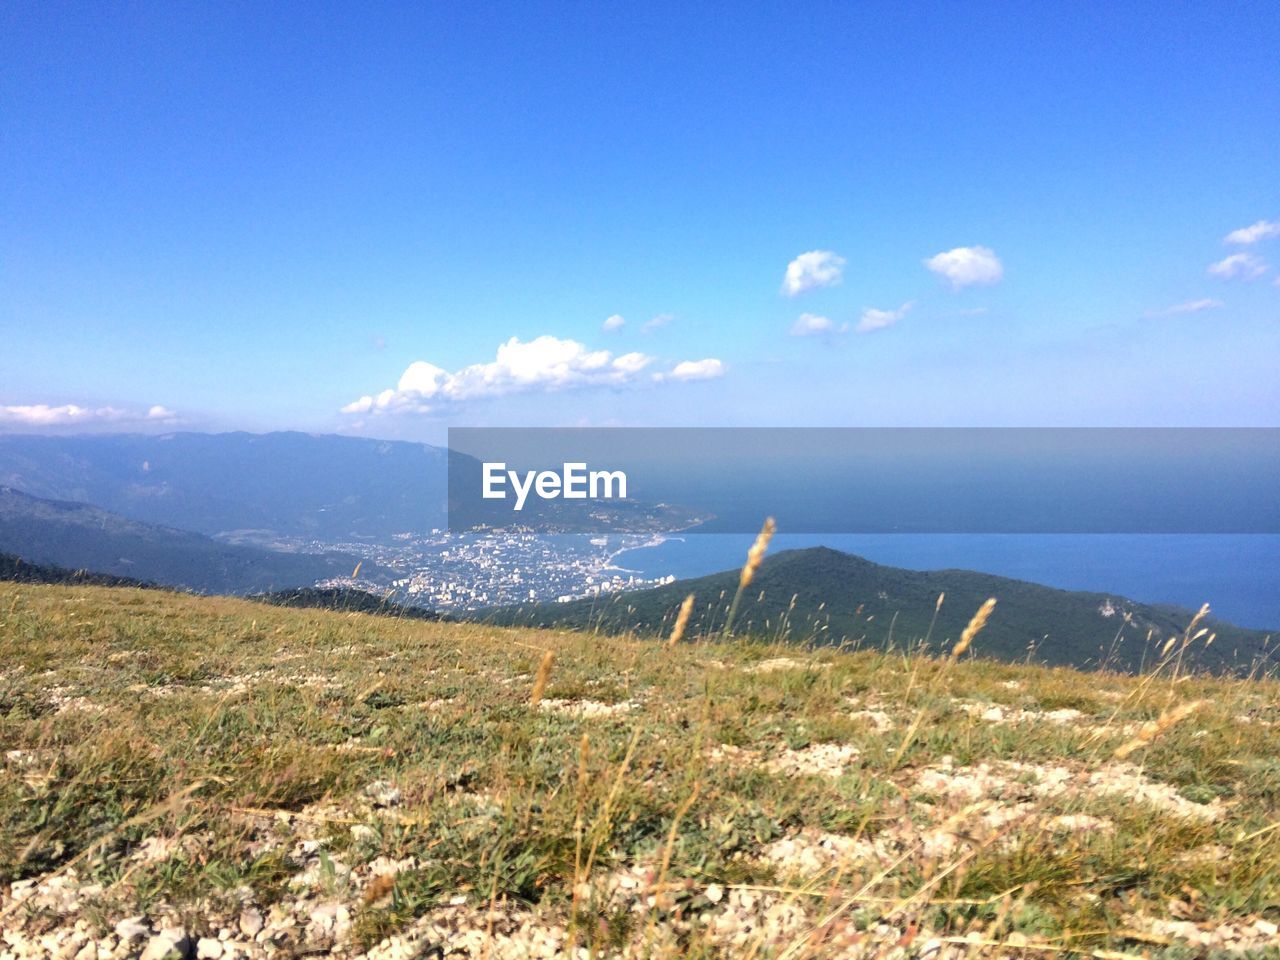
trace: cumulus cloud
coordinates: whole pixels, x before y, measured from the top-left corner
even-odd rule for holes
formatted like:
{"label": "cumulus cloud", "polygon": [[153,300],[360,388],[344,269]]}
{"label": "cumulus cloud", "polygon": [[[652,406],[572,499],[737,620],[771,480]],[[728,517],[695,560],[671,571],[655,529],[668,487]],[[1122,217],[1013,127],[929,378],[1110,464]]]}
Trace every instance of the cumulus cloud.
{"label": "cumulus cloud", "polygon": [[997,283],[1003,277],[1003,266],[994,251],[984,246],[958,247],[927,258],[924,263],[929,270],[943,277],[956,289],[972,285],[987,285]]}
{"label": "cumulus cloud", "polygon": [[910,301],[903,304],[895,310],[885,310],[874,308],[865,308],[857,326],[857,333],[867,333],[886,328],[895,324],[906,316],[914,304]]}
{"label": "cumulus cloud", "polygon": [[837,324],[827,317],[810,313],[803,313],[793,324],[790,329],[790,334],[797,337],[826,335],[846,332],[849,328],[849,323]]}
{"label": "cumulus cloud", "polygon": [[846,262],[844,258],[831,251],[815,250],[800,254],[787,265],[782,290],[787,296],[794,297],[809,290],[836,285],[841,282],[843,268]]}
{"label": "cumulus cloud", "polygon": [[1149,312],[1148,317],[1162,317],[1196,313],[1222,307],[1223,303],[1219,300],[1208,298],[1202,298],[1173,305],[1162,310]]}
{"label": "cumulus cloud", "polygon": [[675,319],[673,314],[667,313],[663,313],[655,316],[641,326],[642,332],[649,332],[667,326]]}
{"label": "cumulus cloud", "polygon": [[[592,350],[577,341],[545,335],[524,343],[515,336],[499,346],[494,361],[470,365],[453,373],[423,360],[409,364],[395,387],[360,397],[340,409],[344,414],[427,413],[451,403],[531,391],[546,391],[595,386],[620,386],[637,383],[656,358],[636,351],[617,355],[607,350]],[[677,376],[688,360],[666,375],[673,379],[699,379],[687,373]],[[718,360],[695,362],[720,364]]]}
{"label": "cumulus cloud", "polygon": [[668,379],[680,381],[708,380],[723,376],[726,370],[726,366],[721,360],[713,358],[708,358],[700,360],[679,362],[668,374],[656,374],[654,380]]}
{"label": "cumulus cloud", "polygon": [[1260,220],[1249,226],[1237,229],[1229,233],[1224,239],[1225,243],[1241,245],[1250,245],[1267,238],[1280,236],[1280,222],[1276,222],[1264,220]]}
{"label": "cumulus cloud", "polygon": [[55,406],[45,404],[0,406],[0,423],[5,423],[33,427],[57,427],[71,425],[86,425],[111,423],[171,422],[177,420],[177,414],[165,407],[155,404],[145,411],[108,406],[87,407],[69,403]]}
{"label": "cumulus cloud", "polygon": [[1251,280],[1261,276],[1267,269],[1266,265],[1255,255],[1245,252],[1230,255],[1208,266],[1208,274],[1224,279],[1238,279]]}
{"label": "cumulus cloud", "polygon": [[622,315],[615,314],[606,318],[602,324],[602,329],[607,332],[617,331],[624,326],[626,322]]}

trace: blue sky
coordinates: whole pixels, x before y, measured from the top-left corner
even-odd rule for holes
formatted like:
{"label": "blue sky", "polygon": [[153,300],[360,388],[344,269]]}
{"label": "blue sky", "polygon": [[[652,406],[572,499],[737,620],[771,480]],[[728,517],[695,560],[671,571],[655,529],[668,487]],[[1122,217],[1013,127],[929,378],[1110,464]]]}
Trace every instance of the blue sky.
{"label": "blue sky", "polygon": [[307,429],[438,440],[447,424],[834,425],[1280,425],[1280,144],[1279,19],[1272,4],[639,4],[250,5],[7,3],[0,11],[0,429]]}

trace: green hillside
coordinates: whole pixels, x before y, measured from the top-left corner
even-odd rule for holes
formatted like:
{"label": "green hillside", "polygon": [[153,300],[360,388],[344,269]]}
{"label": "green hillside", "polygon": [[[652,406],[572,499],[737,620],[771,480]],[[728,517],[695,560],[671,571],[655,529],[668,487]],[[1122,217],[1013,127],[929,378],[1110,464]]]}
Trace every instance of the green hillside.
{"label": "green hillside", "polygon": [[[821,547],[783,552],[766,559],[742,599],[733,632],[765,640],[859,648],[912,647],[929,635],[935,650],[953,643],[975,610],[989,597],[997,597],[998,607],[984,635],[983,654],[1007,661],[1031,660],[1056,665],[1137,669],[1166,638],[1179,634],[1191,612],[1145,605],[1114,595],[1060,590],[1018,580],[964,570],[916,571],[880,565],[852,555]],[[739,578],[739,571],[728,571],[651,589],[565,603],[551,603],[482,612],[478,617],[495,623],[583,628],[602,632],[665,636],[683,599],[692,592],[696,599],[689,634],[708,637],[720,633]],[[1249,670],[1265,653],[1269,634],[1217,622],[1215,643],[1197,652],[1200,664],[1216,669]],[[946,596],[930,632],[939,595]]]}
{"label": "green hillside", "polygon": [[33,563],[98,573],[212,593],[248,593],[315,584],[317,580],[350,574],[358,559],[342,554],[287,553],[249,546],[225,544],[200,534],[131,520],[87,504],[39,499],[10,487],[0,486],[0,550]]}

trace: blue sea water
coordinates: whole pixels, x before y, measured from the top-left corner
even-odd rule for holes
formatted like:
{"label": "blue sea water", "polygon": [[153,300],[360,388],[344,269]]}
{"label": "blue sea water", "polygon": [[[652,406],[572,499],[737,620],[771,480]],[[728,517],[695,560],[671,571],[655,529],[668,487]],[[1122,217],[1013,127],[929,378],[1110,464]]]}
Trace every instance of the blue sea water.
{"label": "blue sea water", "polygon": [[[961,568],[1026,580],[1064,589],[1110,593],[1147,603],[1170,603],[1193,609],[1208,601],[1215,616],[1243,626],[1265,629],[1280,628],[1280,535],[954,534],[778,535],[769,552],[821,545],[861,556],[877,563],[920,570]],[[617,556],[616,565],[650,577],[695,577],[740,566],[753,537],[733,534],[678,534],[657,546],[629,550]]]}

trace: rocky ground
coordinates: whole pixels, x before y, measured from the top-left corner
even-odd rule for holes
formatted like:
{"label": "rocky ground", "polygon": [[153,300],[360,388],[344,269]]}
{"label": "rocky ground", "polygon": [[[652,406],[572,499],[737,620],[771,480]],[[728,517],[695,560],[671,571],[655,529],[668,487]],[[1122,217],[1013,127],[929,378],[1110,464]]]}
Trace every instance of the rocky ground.
{"label": "rocky ground", "polygon": [[[0,792],[0,958],[427,957],[655,957],[1280,956],[1280,781],[1277,686],[1270,682],[1183,677],[1172,659],[1142,678],[880,654],[786,653],[740,644],[646,642],[396,621],[130,591],[0,587]],[[538,677],[546,648],[555,651],[549,677]]]}

